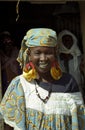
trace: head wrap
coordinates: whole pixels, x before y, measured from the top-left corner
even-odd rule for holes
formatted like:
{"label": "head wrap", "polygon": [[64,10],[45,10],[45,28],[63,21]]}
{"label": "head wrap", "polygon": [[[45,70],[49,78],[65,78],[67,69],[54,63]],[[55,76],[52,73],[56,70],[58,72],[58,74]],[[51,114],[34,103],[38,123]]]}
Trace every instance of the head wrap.
{"label": "head wrap", "polygon": [[[58,49],[59,53],[71,54],[73,56],[74,62],[74,71],[75,71],[78,65],[77,57],[81,55],[81,52],[77,44],[78,42],[76,36],[74,34],[67,30],[63,30],[63,31],[59,33],[57,41],[58,45]],[[70,49],[66,48],[62,42],[62,37],[66,35],[68,35],[72,36],[73,42],[73,44],[71,48]]]}
{"label": "head wrap", "polygon": [[33,28],[35,29],[31,29],[27,31],[26,36],[24,36],[24,37],[21,44],[21,48],[19,52],[19,54],[17,60],[20,64],[21,68],[23,68],[28,61],[28,57],[27,52],[28,48],[33,47],[42,46],[55,47],[57,44],[57,39],[56,32],[54,30],[47,28]]}

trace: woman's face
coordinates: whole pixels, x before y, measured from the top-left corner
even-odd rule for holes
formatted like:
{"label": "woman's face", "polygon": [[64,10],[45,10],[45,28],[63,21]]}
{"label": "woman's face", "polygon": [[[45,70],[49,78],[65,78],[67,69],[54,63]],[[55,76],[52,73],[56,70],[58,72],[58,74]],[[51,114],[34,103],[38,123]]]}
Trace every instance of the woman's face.
{"label": "woman's face", "polygon": [[45,73],[50,71],[51,65],[53,61],[54,61],[56,56],[55,55],[55,48],[53,47],[32,47],[34,48],[30,48],[30,56],[29,56],[31,61],[32,61],[36,69],[39,73]]}

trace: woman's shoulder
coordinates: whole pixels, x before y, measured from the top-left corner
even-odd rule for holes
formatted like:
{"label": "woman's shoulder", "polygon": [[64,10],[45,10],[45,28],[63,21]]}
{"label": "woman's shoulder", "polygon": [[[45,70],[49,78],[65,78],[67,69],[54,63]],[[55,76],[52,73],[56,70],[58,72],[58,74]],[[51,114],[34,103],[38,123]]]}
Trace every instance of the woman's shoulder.
{"label": "woman's shoulder", "polygon": [[78,92],[79,91],[79,87],[75,79],[71,74],[67,73],[63,73],[62,77],[62,81],[63,81],[65,86],[65,83],[67,87],[66,88],[67,90],[66,91],[74,92]]}
{"label": "woman's shoulder", "polygon": [[14,78],[10,83],[4,95],[4,99],[3,97],[4,100],[7,99],[7,98],[12,96],[13,95],[17,96],[17,97],[21,95],[23,95],[23,89],[22,85],[20,81],[20,76],[18,76]]}
{"label": "woman's shoulder", "polygon": [[63,72],[62,76],[62,80],[66,82],[70,82],[69,81],[77,84],[77,83],[74,77],[72,77],[74,76],[69,73]]}
{"label": "woman's shoulder", "polygon": [[11,81],[9,85],[12,84],[16,84],[20,83],[20,76],[22,75],[17,75],[19,76],[14,77]]}
{"label": "woman's shoulder", "polygon": [[70,79],[75,80],[73,76],[69,73],[64,72],[63,71],[62,76],[63,81],[65,78],[65,81],[69,81]]}
{"label": "woman's shoulder", "polygon": [[18,88],[22,88],[21,82],[20,81],[20,77],[22,75],[18,75],[20,76],[16,76],[17,77],[13,78],[9,85],[7,89],[8,92],[9,90],[9,92],[17,90]]}

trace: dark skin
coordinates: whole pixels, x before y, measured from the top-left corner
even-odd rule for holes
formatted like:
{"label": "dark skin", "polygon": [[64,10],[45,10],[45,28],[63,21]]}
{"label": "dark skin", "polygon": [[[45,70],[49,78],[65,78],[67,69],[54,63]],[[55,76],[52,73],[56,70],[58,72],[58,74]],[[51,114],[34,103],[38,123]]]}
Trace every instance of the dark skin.
{"label": "dark skin", "polygon": [[53,82],[54,80],[51,75],[50,73],[51,65],[52,64],[55,59],[56,61],[56,49],[53,47],[34,47],[30,48],[30,55],[29,53],[30,62],[31,60],[34,65],[40,77],[40,80],[44,82]]}
{"label": "dark skin", "polygon": [[68,54],[60,53],[60,56],[61,60],[67,61],[67,62],[73,58],[74,57],[70,54]]}
{"label": "dark skin", "polygon": [[[72,49],[71,48],[73,44],[73,40],[72,36],[68,35],[64,35],[62,38],[62,42],[64,46],[68,49]],[[61,53],[60,56],[61,59],[67,62],[74,57],[70,54]]]}
{"label": "dark skin", "polygon": [[6,37],[5,39],[4,37],[3,44],[3,50],[6,56],[7,55],[9,57],[11,57],[11,54],[10,54],[12,51],[14,46],[13,43],[12,39],[10,37]]}
{"label": "dark skin", "polygon": [[8,126],[10,125],[4,124],[4,130],[13,130],[15,128]]}
{"label": "dark skin", "polygon": [[68,35],[64,35],[62,38],[62,42],[66,48],[70,49],[71,48],[73,44],[73,40],[72,36]]}

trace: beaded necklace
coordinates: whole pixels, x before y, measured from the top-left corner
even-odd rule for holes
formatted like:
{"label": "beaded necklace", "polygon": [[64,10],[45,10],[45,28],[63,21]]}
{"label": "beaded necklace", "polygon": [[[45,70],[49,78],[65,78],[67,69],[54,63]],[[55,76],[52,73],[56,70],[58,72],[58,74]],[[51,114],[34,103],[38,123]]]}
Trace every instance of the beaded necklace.
{"label": "beaded necklace", "polygon": [[37,95],[39,99],[43,101],[43,103],[47,103],[47,101],[49,100],[52,90],[52,86],[51,88],[49,92],[48,90],[48,97],[47,95],[44,99],[42,98],[41,97],[37,89],[36,82],[35,85],[36,95]]}

